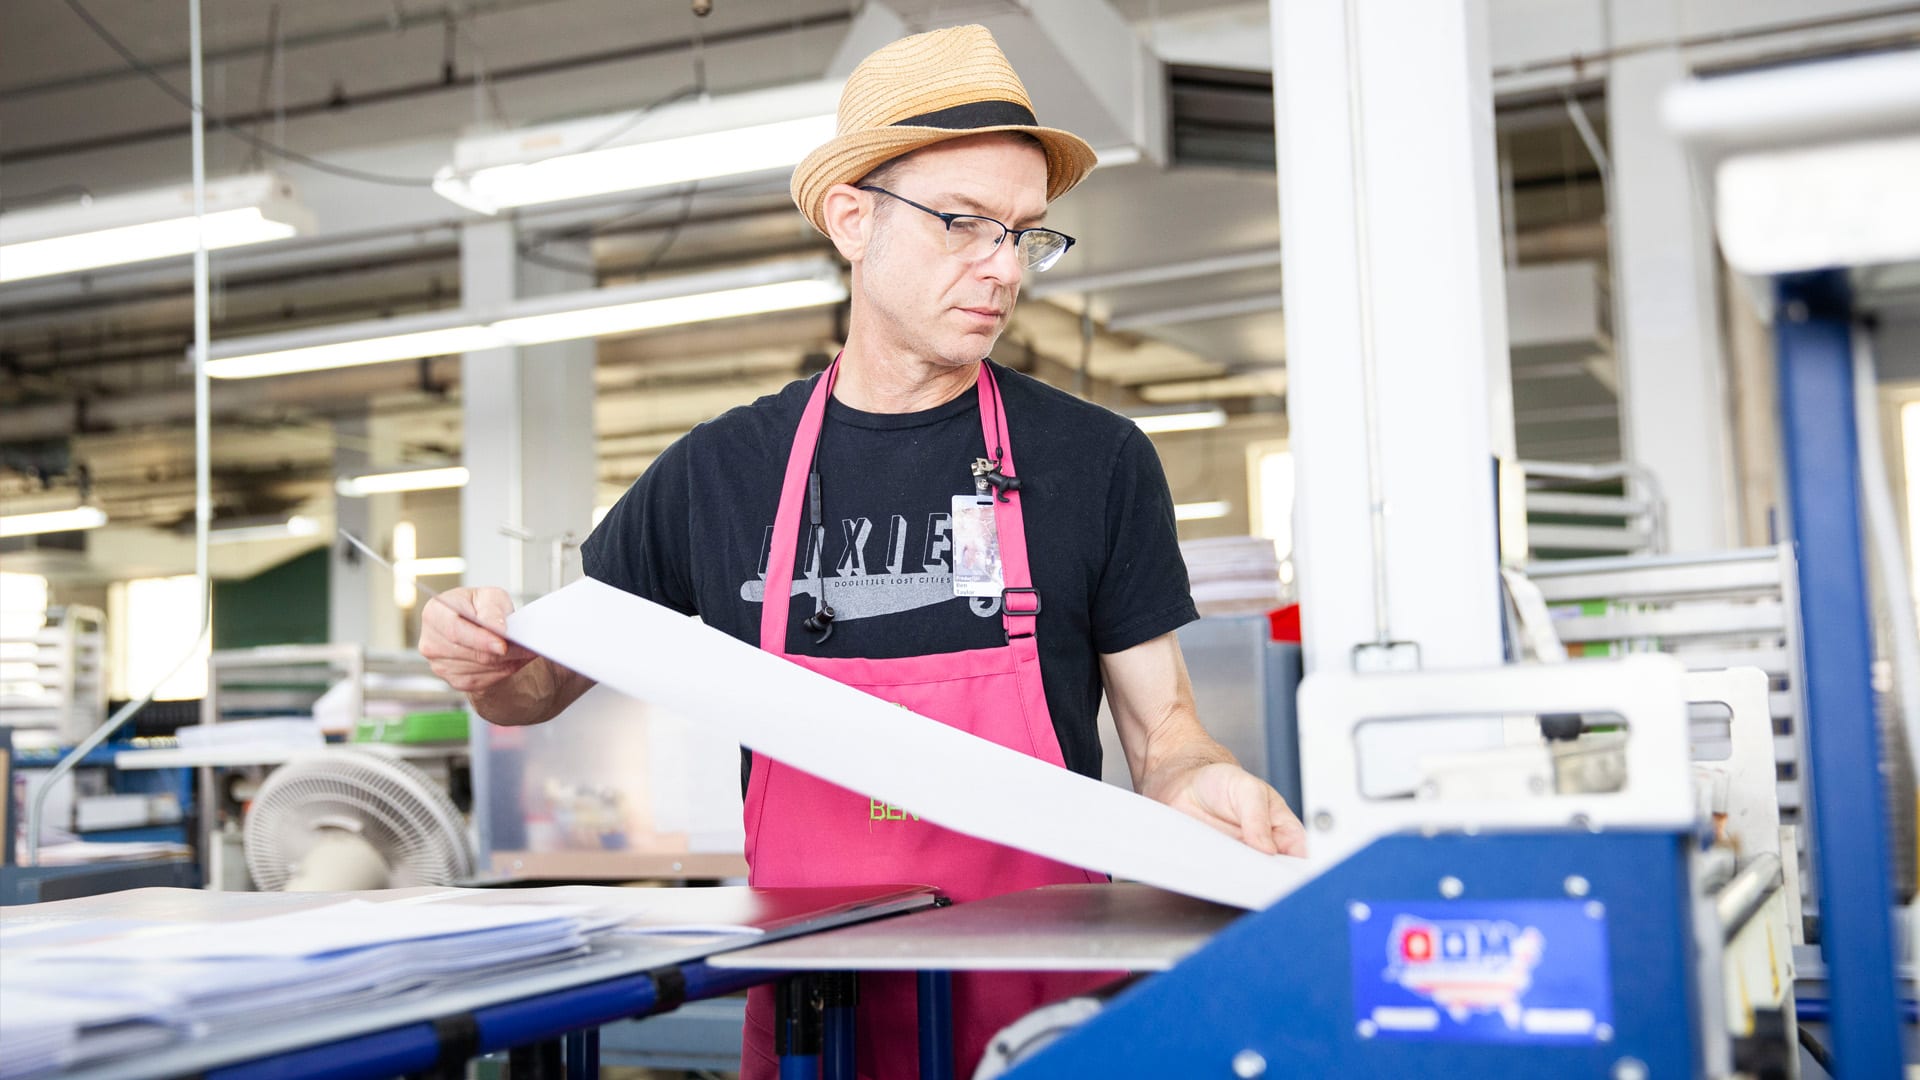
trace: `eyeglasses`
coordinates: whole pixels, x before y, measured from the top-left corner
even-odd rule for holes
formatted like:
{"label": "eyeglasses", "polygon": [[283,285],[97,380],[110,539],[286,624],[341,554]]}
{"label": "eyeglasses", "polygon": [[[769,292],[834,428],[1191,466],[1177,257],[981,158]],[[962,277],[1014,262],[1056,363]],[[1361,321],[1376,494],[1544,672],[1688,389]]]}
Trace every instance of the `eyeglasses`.
{"label": "eyeglasses", "polygon": [[889,196],[942,221],[945,225],[947,251],[968,262],[976,262],[991,257],[1009,236],[1013,237],[1016,253],[1024,269],[1040,273],[1048,269],[1075,243],[1074,238],[1058,231],[1042,228],[1012,229],[996,219],[979,215],[940,212],[878,186],[862,185],[858,189]]}

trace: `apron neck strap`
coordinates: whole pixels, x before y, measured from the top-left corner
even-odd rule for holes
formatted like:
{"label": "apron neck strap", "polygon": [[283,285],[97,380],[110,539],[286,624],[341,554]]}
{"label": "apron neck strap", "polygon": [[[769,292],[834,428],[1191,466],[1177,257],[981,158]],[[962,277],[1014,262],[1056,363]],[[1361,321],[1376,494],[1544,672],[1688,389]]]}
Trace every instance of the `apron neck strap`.
{"label": "apron neck strap", "polygon": [[[1009,641],[1034,636],[1040,605],[1040,597],[1033,587],[1026,543],[1020,489],[1016,486],[994,492],[995,517],[1004,586],[1001,607],[1004,628]],[[996,460],[998,471],[1005,477],[1018,479],[1003,401],[992,366],[983,360],[978,381],[983,436],[989,455]]]}
{"label": "apron neck strap", "polygon": [[[760,622],[760,647],[767,652],[784,655],[795,564],[805,517],[808,482],[840,360],[838,356],[818,380],[806,404],[790,448],[779,505],[773,525]],[[1009,640],[1032,636],[1040,601],[1032,587],[1018,490],[1007,490],[995,498],[996,522],[1007,594],[1002,601],[1003,620]],[[992,367],[983,360],[976,383],[985,446],[989,455],[999,454],[999,471],[1006,476],[1016,476],[1004,411]],[[818,558],[823,558],[824,536],[808,538]],[[823,567],[810,567],[816,591],[824,579]]]}

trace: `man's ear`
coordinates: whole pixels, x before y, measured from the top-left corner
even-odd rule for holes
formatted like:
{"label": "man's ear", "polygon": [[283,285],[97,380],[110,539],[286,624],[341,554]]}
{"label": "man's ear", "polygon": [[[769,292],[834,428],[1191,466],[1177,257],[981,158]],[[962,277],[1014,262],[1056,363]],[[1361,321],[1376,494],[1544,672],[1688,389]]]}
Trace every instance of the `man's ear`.
{"label": "man's ear", "polygon": [[867,201],[858,189],[848,184],[836,184],[831,187],[825,197],[823,205],[823,225],[842,258],[852,263],[862,258],[871,238],[871,215],[866,212]]}

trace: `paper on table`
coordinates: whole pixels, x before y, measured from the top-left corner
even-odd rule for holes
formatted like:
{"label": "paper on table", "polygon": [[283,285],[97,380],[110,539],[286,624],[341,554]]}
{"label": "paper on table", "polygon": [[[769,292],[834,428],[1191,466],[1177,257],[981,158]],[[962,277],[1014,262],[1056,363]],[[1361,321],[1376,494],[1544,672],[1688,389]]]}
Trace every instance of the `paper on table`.
{"label": "paper on table", "polygon": [[147,933],[73,945],[59,951],[60,960],[108,957],[118,960],[198,960],[228,958],[303,958],[402,943],[417,951],[448,945],[457,950],[470,941],[497,948],[500,942],[515,942],[524,933],[542,934],[558,924],[564,926],[592,914],[585,909],[556,905],[505,905],[489,907],[421,907],[350,900],[339,904],[225,925],[215,937],[192,923],[158,927]]}
{"label": "paper on table", "polygon": [[743,744],[786,764],[961,832],[1074,865],[1242,908],[1263,908],[1313,876],[1303,860],[1266,856],[1160,804],[905,711],[611,586],[586,578],[536,601],[509,618],[510,639],[590,678],[694,721],[722,726]]}

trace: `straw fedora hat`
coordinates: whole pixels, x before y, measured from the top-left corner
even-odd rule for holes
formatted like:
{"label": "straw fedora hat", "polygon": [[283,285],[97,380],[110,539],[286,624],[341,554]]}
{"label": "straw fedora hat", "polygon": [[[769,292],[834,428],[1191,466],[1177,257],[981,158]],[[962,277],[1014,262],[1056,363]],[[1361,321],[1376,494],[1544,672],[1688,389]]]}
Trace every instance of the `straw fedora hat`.
{"label": "straw fedora hat", "polygon": [[791,195],[804,216],[823,234],[825,195],[834,184],[853,183],[887,161],[936,142],[991,132],[1023,132],[1042,143],[1048,159],[1048,201],[1068,192],[1093,168],[1097,156],[1089,144],[1069,132],[1038,125],[1026,89],[988,30],[980,25],[968,25],[927,32],[899,39],[875,51],[858,65],[845,83],[838,108],[836,137],[809,154],[792,172]]}

